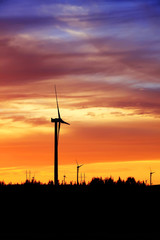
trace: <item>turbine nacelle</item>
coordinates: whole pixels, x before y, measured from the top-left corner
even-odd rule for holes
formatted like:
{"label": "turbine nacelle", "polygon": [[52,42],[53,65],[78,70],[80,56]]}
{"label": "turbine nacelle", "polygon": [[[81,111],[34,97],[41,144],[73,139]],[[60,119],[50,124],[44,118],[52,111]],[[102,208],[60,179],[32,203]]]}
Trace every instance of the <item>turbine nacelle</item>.
{"label": "turbine nacelle", "polygon": [[70,125],[70,124],[64,121],[60,118],[54,118],[56,119],[51,118],[51,122],[63,123],[64,124]]}

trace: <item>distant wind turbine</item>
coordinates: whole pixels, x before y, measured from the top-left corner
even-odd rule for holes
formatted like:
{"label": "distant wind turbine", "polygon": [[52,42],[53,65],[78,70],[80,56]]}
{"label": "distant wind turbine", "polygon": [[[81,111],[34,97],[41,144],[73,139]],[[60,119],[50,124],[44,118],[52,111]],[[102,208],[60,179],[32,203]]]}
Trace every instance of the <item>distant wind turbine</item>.
{"label": "distant wind turbine", "polygon": [[66,184],[65,180],[66,176],[65,174],[63,177],[64,178],[63,182],[64,186]]}
{"label": "distant wind turbine", "polygon": [[79,185],[79,168],[83,166],[84,164],[79,165],[77,161],[76,160],[77,164],[77,185]]}
{"label": "distant wind turbine", "polygon": [[61,123],[64,124],[70,125],[70,124],[62,120],[60,114],[59,108],[57,95],[56,86],[55,87],[56,102],[57,104],[58,118],[51,118],[51,122],[54,122],[55,124],[55,140],[54,145],[55,149],[54,154],[54,184],[57,185],[58,185],[58,144],[60,129]]}
{"label": "distant wind turbine", "polygon": [[150,187],[152,184],[152,175],[156,172],[152,172],[150,169]]}

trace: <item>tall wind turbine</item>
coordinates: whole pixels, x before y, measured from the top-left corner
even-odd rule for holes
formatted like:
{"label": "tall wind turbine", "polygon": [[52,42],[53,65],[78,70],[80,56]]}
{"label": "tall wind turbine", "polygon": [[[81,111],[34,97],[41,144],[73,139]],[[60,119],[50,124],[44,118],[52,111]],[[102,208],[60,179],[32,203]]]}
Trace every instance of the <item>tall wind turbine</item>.
{"label": "tall wind turbine", "polygon": [[77,164],[77,185],[79,185],[79,168],[83,166],[84,164],[79,165],[77,161],[76,160]]}
{"label": "tall wind turbine", "polygon": [[70,124],[62,120],[62,117],[61,119],[59,108],[57,95],[56,86],[55,87],[56,103],[57,104],[58,118],[51,118],[51,122],[55,123],[55,133],[54,131],[55,135],[54,148],[54,184],[57,185],[58,185],[58,144],[60,129],[61,123],[64,124],[70,125]]}

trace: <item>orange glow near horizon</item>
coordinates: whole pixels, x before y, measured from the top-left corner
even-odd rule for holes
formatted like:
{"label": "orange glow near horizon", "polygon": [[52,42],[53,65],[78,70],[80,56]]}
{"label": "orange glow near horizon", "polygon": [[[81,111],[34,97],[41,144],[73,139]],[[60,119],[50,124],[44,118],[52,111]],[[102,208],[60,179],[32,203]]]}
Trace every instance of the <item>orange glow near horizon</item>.
{"label": "orange glow near horizon", "polygon": [[[114,162],[94,163],[84,164],[79,173],[79,181],[84,181],[84,176],[86,183],[90,182],[93,177],[102,177],[103,179],[112,177],[116,182],[120,176],[122,180],[126,180],[129,176],[134,178],[138,181],[143,181],[147,184],[149,184],[150,178],[150,170],[154,171],[156,168],[156,172],[153,176],[153,184],[159,184],[160,178],[160,161],[149,161],[142,161],[120,162]],[[51,180],[53,180],[53,166],[36,166],[28,168],[29,167],[25,166],[20,167],[0,168],[0,174],[1,176],[0,181],[5,181],[5,183],[24,183],[26,180],[26,170],[27,172],[27,177],[29,181],[29,175],[31,181],[34,176],[35,180],[43,183],[47,183]],[[66,165],[59,165],[59,182],[62,183],[64,174],[66,176],[65,180],[67,184],[76,183],[76,161],[75,163]]]}

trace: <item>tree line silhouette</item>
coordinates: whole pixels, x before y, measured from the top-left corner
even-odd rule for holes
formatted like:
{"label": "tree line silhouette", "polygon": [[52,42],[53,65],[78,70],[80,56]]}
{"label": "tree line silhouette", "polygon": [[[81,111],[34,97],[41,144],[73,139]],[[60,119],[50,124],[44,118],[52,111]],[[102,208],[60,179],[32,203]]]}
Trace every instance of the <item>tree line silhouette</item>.
{"label": "tree line silhouette", "polygon": [[147,186],[144,182],[138,181],[136,181],[134,177],[129,177],[125,180],[123,180],[119,177],[120,178],[116,181],[111,177],[103,179],[102,177],[93,177],[91,181],[87,183],[84,181],[77,185],[76,183],[71,182],[67,184],[63,182],[57,186],[56,187],[51,179],[48,183],[43,183],[34,179],[30,180],[27,179],[24,183],[18,184],[20,183],[14,184],[11,183],[11,182],[7,184],[3,181],[0,182],[0,191],[6,190],[8,191],[19,190],[23,189],[24,190],[48,190],[53,191],[58,189],[62,191],[70,190],[77,191],[92,191],[97,190],[95,191],[116,190],[132,190],[130,191],[137,190],[143,190],[147,188]]}
{"label": "tree line silhouette", "polygon": [[[134,177],[128,177],[125,182],[125,180],[123,180],[119,177],[117,181],[114,181],[114,179],[112,177],[103,179],[102,177],[93,177],[91,181],[86,184],[86,182],[84,181],[79,184],[80,185],[99,185],[119,185],[123,184],[132,185],[146,185],[145,183],[138,180],[137,182]],[[19,183],[14,184],[11,182],[10,181],[7,185],[4,180],[2,181],[0,181],[0,186],[18,185],[32,184],[37,185],[46,185],[44,186],[50,185],[54,185],[53,180],[49,180],[48,183],[43,183],[40,181],[38,181],[34,178],[32,178],[32,180],[27,179],[24,183],[19,184]],[[58,184],[61,185],[77,185],[76,181],[74,184],[71,180],[69,184],[65,183],[62,181],[63,182]]]}

